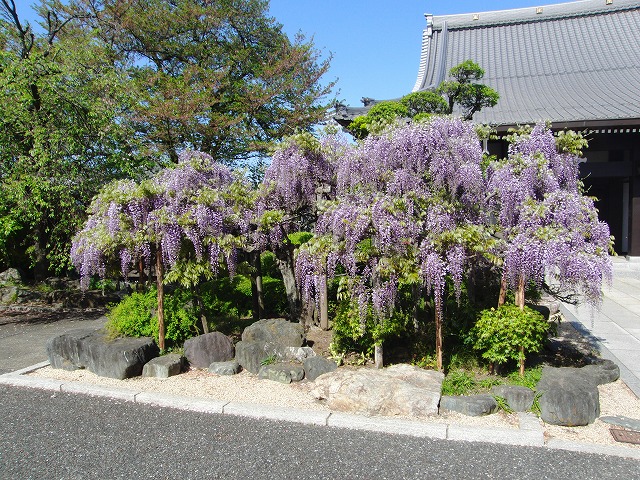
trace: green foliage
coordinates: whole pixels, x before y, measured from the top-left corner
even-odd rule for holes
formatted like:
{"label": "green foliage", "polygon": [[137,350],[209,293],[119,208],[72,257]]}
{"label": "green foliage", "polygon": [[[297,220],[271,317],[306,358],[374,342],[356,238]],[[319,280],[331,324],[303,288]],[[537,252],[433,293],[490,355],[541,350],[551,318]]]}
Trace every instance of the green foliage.
{"label": "green foliage", "polygon": [[498,92],[485,85],[474,82],[483,78],[484,70],[471,60],[467,60],[449,70],[449,75],[453,79],[444,82],[434,91],[422,91],[410,93],[397,101],[380,102],[370,108],[367,114],[354,118],[347,128],[356,139],[365,139],[369,134],[379,135],[400,119],[404,118],[419,122],[425,121],[434,115],[452,114],[456,105],[462,110],[462,114],[465,119],[470,120],[474,114],[483,108],[496,105],[499,99]]}
{"label": "green foliage", "polygon": [[146,171],[146,163],[136,146],[136,138],[121,119],[131,104],[131,97],[109,57],[92,39],[90,33],[76,30],[76,25],[55,14],[45,15],[51,3],[43,1],[44,32],[14,20],[9,1],[0,6],[0,12],[7,21],[0,22],[0,89],[0,243],[0,269],[8,265],[34,270],[37,278],[63,273],[70,268],[69,253],[71,237],[80,227],[90,200],[103,184],[115,178],[138,175]]}
{"label": "green foliage", "polygon": [[106,331],[113,337],[124,336],[138,337],[145,336],[152,336],[153,332],[152,321],[153,313],[157,306],[157,298],[155,288],[144,293],[139,293],[135,292],[125,297],[117,304],[111,307],[106,315],[108,320],[105,326]]}
{"label": "green foliage", "polygon": [[[157,306],[157,291],[153,288],[144,293],[133,293],[127,296],[119,303],[111,307],[107,315],[108,321],[105,328],[112,337],[129,336],[134,337],[149,336],[158,341],[158,325],[156,312]],[[182,290],[176,290],[164,297],[166,351],[182,347],[184,341],[200,333],[197,316],[190,291]]]}
{"label": "green foliage", "polygon": [[583,150],[588,147],[588,141],[582,132],[578,132],[571,130],[563,130],[565,131],[560,131],[555,134],[556,138],[556,144],[559,152],[566,153],[579,156],[583,156]]}
{"label": "green foliage", "polygon": [[538,352],[543,347],[550,325],[540,313],[528,307],[522,310],[513,305],[503,305],[497,309],[493,308],[482,311],[479,320],[473,328],[471,334],[474,339],[474,348],[482,352],[482,357],[491,362],[501,364],[511,360],[524,361],[525,352]]}
{"label": "green foliage", "polygon": [[442,395],[452,396],[463,395],[467,394],[476,388],[477,383],[473,374],[461,369],[457,369],[449,372],[443,381],[442,386]]}
{"label": "green foliage", "polygon": [[453,113],[455,105],[459,105],[463,114],[463,118],[470,120],[476,112],[480,111],[483,107],[490,107],[496,105],[499,99],[499,95],[496,91],[485,85],[473,82],[483,78],[485,72],[479,65],[470,60],[467,60],[449,70],[449,75],[453,79],[445,81],[437,87],[437,92],[447,99],[448,105],[447,113]]}
{"label": "green foliage", "polygon": [[424,114],[442,114],[447,113],[448,105],[442,96],[432,91],[420,91],[411,93],[401,98],[400,103],[406,107],[408,116],[415,120],[417,115]]}
{"label": "green foliage", "polygon": [[400,102],[387,101],[378,103],[371,107],[367,114],[362,116],[357,117],[349,124],[348,129],[351,134],[357,139],[363,139],[370,134],[380,134],[391,125],[395,123],[397,119],[406,117],[410,114],[408,108]]}
{"label": "green foliage", "polygon": [[295,246],[299,246],[304,244],[308,242],[314,236],[312,233],[304,231],[297,231],[299,232],[294,232],[287,235],[288,239],[291,244]]}
{"label": "green foliage", "polygon": [[500,396],[494,396],[494,398],[497,404],[499,409],[504,411],[507,413],[513,413],[514,411],[508,404],[505,398]]}
{"label": "green foliage", "polygon": [[372,304],[366,305],[366,321],[361,320],[359,303],[354,300],[349,290],[352,286],[349,277],[341,277],[338,282],[337,297],[338,302],[335,308],[335,314],[332,325],[333,334],[332,347],[336,353],[356,352],[371,357],[375,344],[380,344],[387,339],[400,335],[412,319],[413,309],[410,286],[401,285],[398,294],[397,308],[394,309],[389,318],[382,320],[376,317]]}
{"label": "green foliage", "polygon": [[277,356],[274,354],[261,360],[260,364],[263,366],[275,364],[277,360]]}
{"label": "green foliage", "polygon": [[524,376],[522,376],[516,371],[510,372],[507,377],[508,379],[508,383],[514,385],[523,386],[534,390],[541,377],[542,373],[542,366],[535,366],[537,367],[527,368],[525,372]]}

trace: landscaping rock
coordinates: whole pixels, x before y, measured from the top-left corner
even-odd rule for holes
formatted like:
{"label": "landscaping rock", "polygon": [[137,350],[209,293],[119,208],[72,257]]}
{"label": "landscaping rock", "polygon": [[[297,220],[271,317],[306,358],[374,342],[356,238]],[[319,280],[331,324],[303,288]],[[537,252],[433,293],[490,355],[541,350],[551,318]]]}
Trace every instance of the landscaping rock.
{"label": "landscaping rock", "polygon": [[18,298],[18,286],[4,286],[0,288],[0,303],[5,305],[15,303]]}
{"label": "landscaping rock", "polygon": [[596,383],[596,385],[600,385],[616,381],[620,376],[620,371],[618,366],[613,361],[606,359],[596,359],[592,364],[584,366],[580,369],[583,373],[591,376]]}
{"label": "landscaping rock", "polygon": [[532,390],[526,387],[520,386],[501,385],[499,386],[494,386],[491,390],[491,394],[504,398],[511,409],[517,412],[525,412],[530,410],[534,402],[535,394]]}
{"label": "landscaping rock", "polygon": [[183,365],[183,356],[176,354],[167,354],[153,359],[146,363],[143,368],[142,375],[144,377],[167,378],[181,373]]}
{"label": "landscaping rock", "polygon": [[425,370],[409,365],[401,364],[382,369],[361,369],[357,370],[341,369],[323,375],[315,379],[316,386],[310,393],[316,398],[325,401],[331,410],[372,415],[398,415],[422,417],[437,414],[442,383],[444,376],[441,372]]}
{"label": "landscaping rock", "polygon": [[264,352],[265,345],[263,342],[251,341],[240,341],[235,345],[236,355],[236,361],[240,364],[242,368],[254,374],[258,374],[264,360],[270,356]]}
{"label": "landscaping rock", "polygon": [[299,381],[304,378],[304,370],[301,365],[290,363],[275,363],[277,364],[265,365],[261,367],[258,373],[259,378],[275,381],[286,384]]}
{"label": "landscaping rock", "polygon": [[495,413],[498,408],[497,402],[492,395],[483,395],[461,396],[442,396],[440,403],[440,412],[448,411],[457,412],[469,416],[483,416]]}
{"label": "landscaping rock", "polygon": [[320,356],[314,356],[308,358],[304,360],[303,367],[304,365],[305,376],[308,380],[313,381],[321,375],[331,372],[335,371],[339,366],[333,361]]}
{"label": "landscaping rock", "polygon": [[16,268],[10,268],[0,273],[0,285],[18,285],[22,284],[22,277],[20,273]]}
{"label": "landscaping rock", "polygon": [[184,356],[192,367],[206,369],[214,362],[219,362],[233,360],[235,353],[235,349],[231,340],[225,335],[219,332],[212,332],[207,334],[202,335],[188,339],[184,344]]}
{"label": "landscaping rock", "polygon": [[245,329],[242,334],[242,341],[253,342],[271,343],[289,347],[301,347],[304,342],[304,329],[302,325],[298,323],[293,323],[283,319],[264,319],[256,322]]}
{"label": "landscaping rock", "polygon": [[293,361],[301,363],[305,361],[305,359],[316,356],[315,351],[310,347],[300,347],[286,346],[275,343],[265,343],[264,347],[264,351],[267,356],[275,355],[275,356],[279,362],[293,362]]}
{"label": "landscaping rock", "polygon": [[70,370],[85,368],[100,376],[120,379],[129,378],[141,375],[145,363],[158,356],[159,351],[152,339],[147,337],[137,338],[122,338],[110,339],[104,332],[84,329],[77,329],[52,338],[47,342],[46,351],[52,367]]}
{"label": "landscaping rock", "polygon": [[582,368],[563,367],[557,368],[544,366],[541,378],[536,387],[536,392],[540,394],[539,403],[541,411],[541,417],[543,421],[550,424],[566,426],[579,426],[591,424],[598,418],[600,411],[598,385],[598,376],[593,374],[593,369],[589,370]]}
{"label": "landscaping rock", "polygon": [[223,362],[214,362],[208,367],[209,372],[219,375],[224,375],[226,376],[238,374],[241,370],[240,364],[235,360]]}

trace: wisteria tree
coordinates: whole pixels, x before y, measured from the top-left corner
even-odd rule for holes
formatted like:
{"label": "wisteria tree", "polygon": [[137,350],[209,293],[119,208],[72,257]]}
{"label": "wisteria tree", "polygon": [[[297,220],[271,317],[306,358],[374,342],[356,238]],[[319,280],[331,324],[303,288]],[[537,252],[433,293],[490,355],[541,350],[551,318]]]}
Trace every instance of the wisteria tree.
{"label": "wisteria tree", "polygon": [[217,163],[207,154],[191,151],[182,153],[178,165],[161,171],[149,180],[137,184],[131,181],[116,182],[105,187],[94,199],[89,210],[90,215],[83,229],[74,238],[71,254],[73,263],[80,273],[82,287],[87,289],[90,276],[97,275],[104,278],[112,261],[118,261],[125,279],[131,269],[136,268],[140,262],[146,266],[155,265],[158,298],[159,348],[164,350],[163,281],[177,281],[186,286],[196,285],[201,278],[214,276],[225,262],[231,276],[235,272],[238,250],[243,247],[253,216],[252,204],[255,199],[244,179],[231,173],[227,168]]}
{"label": "wisteria tree", "polygon": [[312,306],[300,295],[300,286],[296,279],[294,255],[302,240],[310,237],[304,232],[310,232],[316,223],[319,203],[331,199],[335,196],[335,166],[338,158],[342,158],[351,147],[345,140],[334,132],[323,132],[319,139],[308,133],[303,133],[287,138],[274,154],[260,189],[260,205],[259,210],[262,214],[264,228],[268,229],[267,247],[274,252],[283,278],[289,305],[291,317],[305,323],[312,314]]}
{"label": "wisteria tree", "polygon": [[611,265],[608,253],[612,242],[607,223],[599,221],[593,199],[583,194],[578,168],[579,158],[575,145],[581,143],[581,138],[564,134],[557,137],[544,125],[538,125],[529,132],[513,135],[508,158],[492,165],[490,172],[490,188],[494,195],[498,230],[502,239],[498,254],[504,261],[499,305],[504,304],[506,289],[509,284],[516,292],[516,304],[523,309],[525,286],[530,280],[541,286],[546,278],[553,281],[562,291],[583,294],[588,302],[596,306],[600,302],[602,283],[611,277]]}
{"label": "wisteria tree", "polygon": [[339,265],[346,275],[342,283],[358,306],[360,319],[364,327],[367,315],[373,314],[377,321],[374,338],[377,366],[382,366],[382,345],[386,333],[393,330],[389,325],[399,285],[421,283],[435,302],[437,366],[442,370],[442,325],[443,297],[446,275],[451,277],[458,294],[470,245],[468,240],[474,236],[473,231],[482,228],[485,186],[481,169],[482,151],[472,124],[458,119],[438,118],[428,123],[411,125],[393,130],[382,136],[371,136],[343,157],[337,167],[336,198],[325,205],[315,228],[315,237],[301,248],[297,260],[297,273],[305,295],[314,296],[322,289],[325,278],[334,276]]}

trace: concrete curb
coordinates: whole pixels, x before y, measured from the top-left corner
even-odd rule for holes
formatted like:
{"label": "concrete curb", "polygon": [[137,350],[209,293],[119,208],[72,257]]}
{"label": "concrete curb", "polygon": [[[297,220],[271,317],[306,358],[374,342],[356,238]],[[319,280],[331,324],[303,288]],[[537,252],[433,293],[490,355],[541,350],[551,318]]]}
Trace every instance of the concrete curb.
{"label": "concrete curb", "polygon": [[468,441],[566,450],[584,453],[609,455],[627,458],[640,459],[640,451],[623,447],[591,444],[550,439],[545,442],[542,425],[533,414],[519,413],[519,429],[509,429],[471,427],[457,424],[431,423],[386,417],[373,417],[335,412],[327,412],[234,402],[228,402],[151,392],[140,392],[128,389],[122,389],[30,377],[24,375],[50,364],[48,361],[13,372],[0,375],[0,384],[75,394],[94,396],[135,403],[202,413],[230,415],[347,429],[406,435],[415,437],[457,441]]}

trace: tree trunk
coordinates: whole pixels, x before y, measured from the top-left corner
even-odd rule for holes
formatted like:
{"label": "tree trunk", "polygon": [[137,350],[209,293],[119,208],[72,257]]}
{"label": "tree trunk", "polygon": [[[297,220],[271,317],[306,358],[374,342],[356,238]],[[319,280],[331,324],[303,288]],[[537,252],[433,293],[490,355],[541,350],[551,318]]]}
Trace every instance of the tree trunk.
{"label": "tree trunk", "polygon": [[442,322],[442,301],[436,295],[435,304],[435,317],[436,339],[436,348],[437,370],[443,372],[443,345]]}
{"label": "tree trunk", "polygon": [[524,310],[525,300],[525,279],[523,274],[520,274],[518,281],[518,286],[517,291],[515,297],[516,305],[522,310]]}
{"label": "tree trunk", "polygon": [[384,365],[383,346],[382,342],[379,344],[375,344],[374,347],[374,358],[375,368],[378,369],[382,369]]}
{"label": "tree trunk", "polygon": [[49,266],[44,246],[45,242],[44,235],[44,228],[41,226],[36,227],[35,234],[36,239],[34,246],[33,244],[35,257],[34,262],[34,278],[36,282],[44,281],[48,275],[48,270]]}
{"label": "tree trunk", "polygon": [[521,377],[524,377],[525,367],[525,356],[524,347],[520,346],[520,362],[519,366],[520,366],[519,372]]}
{"label": "tree trunk", "polygon": [[202,299],[200,289],[198,284],[193,287],[194,298],[196,303],[196,308],[202,325],[203,335],[209,333],[209,328],[207,319],[204,313],[204,305]]}
{"label": "tree trunk", "polygon": [[289,306],[290,316],[292,321],[300,323],[305,326],[312,323],[313,305],[309,305],[308,302],[303,302],[296,282],[294,266],[293,250],[285,246],[286,247],[274,249],[277,264],[282,275],[285,289]]}
{"label": "tree trunk", "polygon": [[[144,291],[146,287],[146,277],[144,269],[144,263],[142,259],[141,258],[138,262],[138,270],[139,274],[138,287],[138,291]],[[126,278],[125,281],[127,280]]]}
{"label": "tree trunk", "polygon": [[157,286],[158,326],[158,344],[160,351],[165,351],[165,334],[164,311],[164,298],[163,277],[164,273],[163,270],[162,253],[161,246],[158,244],[156,254],[156,282]]}
{"label": "tree trunk", "polygon": [[251,264],[253,268],[251,272],[252,293],[253,301],[253,318],[255,322],[263,318],[264,314],[264,303],[262,277],[261,258],[259,251],[254,251],[250,253]]}
{"label": "tree trunk", "polygon": [[506,299],[507,287],[507,281],[505,272],[503,271],[501,278],[500,289],[499,297],[498,302],[498,307],[499,307],[505,304]]}

